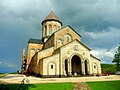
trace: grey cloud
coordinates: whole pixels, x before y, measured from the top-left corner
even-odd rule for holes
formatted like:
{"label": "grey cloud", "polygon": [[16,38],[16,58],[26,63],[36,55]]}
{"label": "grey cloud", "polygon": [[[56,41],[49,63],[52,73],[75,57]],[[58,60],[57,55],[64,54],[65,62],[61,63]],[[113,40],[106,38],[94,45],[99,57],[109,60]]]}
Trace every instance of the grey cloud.
{"label": "grey cloud", "polygon": [[112,47],[115,47],[119,42],[120,44],[120,39],[119,41],[120,35],[119,36],[120,30],[120,28],[116,28],[110,27],[106,29],[98,32],[88,32],[84,31],[83,34],[84,32],[83,36],[86,37],[82,40],[85,41],[86,44],[90,45],[90,47],[95,48],[95,47],[99,47],[104,48],[102,47],[109,49]]}
{"label": "grey cloud", "polygon": [[[119,18],[120,13],[119,8],[120,10],[119,2],[120,4],[119,0],[106,0],[108,1],[104,0],[77,0],[71,1],[73,0],[67,0],[65,1],[53,1],[54,4],[55,2],[55,7],[56,11],[58,11],[60,15],[59,16],[63,19],[61,20],[65,20],[65,23],[70,24],[74,26],[77,25],[75,26],[82,25],[80,26],[85,25],[86,25],[87,31],[95,31],[94,29],[95,27],[96,31],[104,28],[109,28],[107,27],[111,26],[119,27],[120,16]],[[63,7],[60,6],[62,5]]]}
{"label": "grey cloud", "polygon": [[101,63],[112,63],[114,57],[115,51],[116,51],[118,46],[115,47],[110,49],[102,48],[95,48],[91,51],[91,55],[92,54],[101,60]]}

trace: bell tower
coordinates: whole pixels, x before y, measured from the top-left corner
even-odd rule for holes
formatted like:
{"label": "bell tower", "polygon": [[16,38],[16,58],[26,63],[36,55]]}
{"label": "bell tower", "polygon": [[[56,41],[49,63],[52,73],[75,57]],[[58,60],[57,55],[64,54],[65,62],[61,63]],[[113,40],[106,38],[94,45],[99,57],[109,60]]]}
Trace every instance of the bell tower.
{"label": "bell tower", "polygon": [[56,31],[60,29],[62,25],[62,23],[54,13],[52,10],[49,15],[43,20],[41,24],[42,24],[42,39],[45,43],[49,37]]}

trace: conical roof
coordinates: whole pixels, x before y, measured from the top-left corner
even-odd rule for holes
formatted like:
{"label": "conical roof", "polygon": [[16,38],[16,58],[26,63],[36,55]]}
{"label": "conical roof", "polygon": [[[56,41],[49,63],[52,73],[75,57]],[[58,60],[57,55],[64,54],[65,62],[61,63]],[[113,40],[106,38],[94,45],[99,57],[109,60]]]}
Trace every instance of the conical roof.
{"label": "conical roof", "polygon": [[58,17],[55,15],[53,11],[51,11],[49,15],[44,19],[46,20],[51,19],[58,20],[59,21]]}
{"label": "conical roof", "polygon": [[43,25],[44,22],[49,21],[53,21],[51,20],[55,21],[59,21],[57,22],[61,23],[62,26],[62,23],[54,13],[52,10],[49,15],[44,19],[46,20],[43,20],[41,24]]}

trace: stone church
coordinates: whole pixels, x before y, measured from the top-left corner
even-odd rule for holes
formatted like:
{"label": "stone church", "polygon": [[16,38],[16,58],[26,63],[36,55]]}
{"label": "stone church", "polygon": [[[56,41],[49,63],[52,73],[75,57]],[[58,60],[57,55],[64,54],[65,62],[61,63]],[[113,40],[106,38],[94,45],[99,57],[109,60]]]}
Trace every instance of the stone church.
{"label": "stone church", "polygon": [[36,39],[30,38],[28,42],[27,52],[27,56],[25,53],[25,50],[23,50],[22,59],[22,73],[27,74],[25,73],[30,74],[39,75],[42,77],[66,77],[88,75],[101,75],[101,69],[100,60],[91,54],[90,53],[91,49],[84,44],[81,40],[81,35],[77,32],[70,26],[69,25],[67,26],[62,27],[62,23],[54,13],[52,10],[49,15],[43,20],[41,24],[42,26],[42,39]]}

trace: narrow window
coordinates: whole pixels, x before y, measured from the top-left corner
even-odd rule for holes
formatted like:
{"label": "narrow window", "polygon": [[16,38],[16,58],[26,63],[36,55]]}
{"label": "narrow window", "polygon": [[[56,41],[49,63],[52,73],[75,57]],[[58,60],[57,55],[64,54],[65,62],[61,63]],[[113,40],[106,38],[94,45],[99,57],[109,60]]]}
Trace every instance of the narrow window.
{"label": "narrow window", "polygon": [[45,25],[45,35],[47,35],[47,25]]}
{"label": "narrow window", "polygon": [[69,37],[67,37],[67,42],[69,42]]}
{"label": "narrow window", "polygon": [[52,25],[49,25],[49,34],[51,34],[52,30]]}
{"label": "narrow window", "polygon": [[60,26],[58,26],[58,29],[60,29]]}
{"label": "narrow window", "polygon": [[69,34],[65,34],[67,35],[64,35],[64,42],[65,44],[71,41],[71,36]]}
{"label": "narrow window", "polygon": [[96,69],[96,65],[94,65],[94,69]]}
{"label": "narrow window", "polygon": [[55,24],[54,26],[54,31],[56,31],[57,30],[57,26]]}
{"label": "narrow window", "polygon": [[53,69],[53,65],[51,65],[51,69]]}

